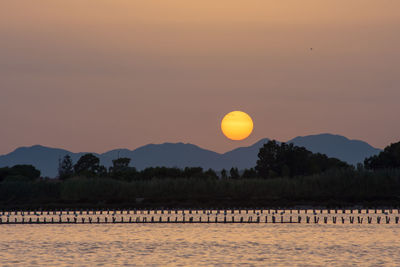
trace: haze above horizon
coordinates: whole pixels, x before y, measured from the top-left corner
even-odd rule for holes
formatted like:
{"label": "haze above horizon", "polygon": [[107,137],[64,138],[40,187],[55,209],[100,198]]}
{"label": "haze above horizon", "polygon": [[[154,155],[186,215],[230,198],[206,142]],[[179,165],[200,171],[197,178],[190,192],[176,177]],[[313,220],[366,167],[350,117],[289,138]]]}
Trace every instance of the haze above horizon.
{"label": "haze above horizon", "polygon": [[[293,137],[325,132],[343,135],[351,139],[363,140],[376,147],[382,148],[392,142],[400,141],[400,126],[398,122],[400,91],[400,34],[399,2],[386,0],[309,1],[210,1],[127,1],[121,0],[81,1],[3,1],[0,10],[0,105],[0,154],[5,154],[18,147],[39,144],[76,151],[105,151],[118,147],[135,148],[147,143],[179,142],[190,143],[219,152],[250,145],[265,137],[280,140],[289,140]],[[226,140],[220,130],[220,122],[224,115],[232,110],[243,110],[254,119],[254,130],[248,139],[240,142]]]}

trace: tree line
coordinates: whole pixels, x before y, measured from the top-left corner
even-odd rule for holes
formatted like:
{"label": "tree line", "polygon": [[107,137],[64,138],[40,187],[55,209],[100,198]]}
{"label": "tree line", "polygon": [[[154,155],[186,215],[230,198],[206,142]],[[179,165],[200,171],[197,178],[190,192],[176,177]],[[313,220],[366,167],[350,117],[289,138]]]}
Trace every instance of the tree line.
{"label": "tree line", "polygon": [[[74,164],[70,156],[66,154],[59,163],[58,172],[58,178],[61,180],[66,180],[73,177],[86,177],[90,178],[99,177],[105,177],[125,181],[143,180],[171,178],[245,179],[256,178],[268,179],[282,177],[289,177],[289,178],[313,175],[323,173],[335,169],[354,169],[354,166],[348,164],[336,158],[332,158],[320,153],[313,153],[305,148],[296,146],[292,144],[282,143],[272,140],[262,146],[259,151],[258,155],[258,159],[254,168],[246,169],[241,171],[234,167],[229,170],[224,169],[218,173],[212,169],[204,170],[200,167],[187,167],[183,169],[172,167],[150,167],[139,171],[134,167],[130,167],[131,159],[125,157],[112,160],[112,166],[108,168],[100,164],[100,159],[90,152],[80,157],[78,161]],[[365,159],[364,164],[360,164],[356,169],[364,169],[370,171],[375,171],[387,169],[396,169],[400,168],[400,142],[388,145],[380,154]],[[7,180],[34,180],[40,178],[40,171],[31,165],[14,165],[16,166],[0,168],[0,181]]]}
{"label": "tree line", "polygon": [[399,157],[400,143],[392,144],[378,155],[365,159],[364,164],[356,168],[340,160],[321,154],[311,152],[302,147],[270,141],[261,148],[254,168],[240,171],[236,168],[217,172],[196,167],[179,168],[153,167],[139,171],[130,166],[130,158],[120,158],[113,160],[111,168],[102,167],[99,159],[94,154],[85,154],[74,164],[67,154],[59,163],[59,179],[40,179],[40,171],[30,165],[18,165],[11,167],[0,168],[0,208],[32,208],[45,207],[49,208],[118,207],[241,207],[300,205],[327,205],[336,206],[352,204],[365,205],[400,205],[400,170]]}

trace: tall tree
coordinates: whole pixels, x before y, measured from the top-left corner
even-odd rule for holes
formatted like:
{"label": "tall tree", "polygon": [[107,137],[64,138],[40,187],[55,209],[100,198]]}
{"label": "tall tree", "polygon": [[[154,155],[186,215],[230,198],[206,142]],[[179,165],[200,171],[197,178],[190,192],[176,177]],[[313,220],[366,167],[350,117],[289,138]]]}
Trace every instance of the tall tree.
{"label": "tall tree", "polygon": [[221,177],[222,179],[226,179],[228,176],[227,175],[227,171],[224,169],[222,169],[221,173]]}
{"label": "tall tree", "polygon": [[237,168],[233,168],[233,166],[230,170],[230,178],[233,179],[239,179],[240,177],[240,176],[239,172]]}
{"label": "tall tree", "polygon": [[73,175],[73,165],[71,157],[68,154],[64,156],[63,160],[59,162],[58,173],[58,177],[63,180],[69,178]]}

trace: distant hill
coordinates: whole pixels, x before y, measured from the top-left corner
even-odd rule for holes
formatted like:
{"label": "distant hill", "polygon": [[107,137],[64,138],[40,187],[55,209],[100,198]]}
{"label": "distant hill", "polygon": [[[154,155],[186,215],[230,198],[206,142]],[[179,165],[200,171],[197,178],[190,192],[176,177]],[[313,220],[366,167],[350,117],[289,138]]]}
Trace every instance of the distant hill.
{"label": "distant hill", "polygon": [[[192,144],[176,143],[151,144],[140,147],[134,150],[122,149],[115,149],[102,154],[92,153],[100,158],[102,164],[108,167],[111,166],[112,160],[118,157],[127,157],[132,159],[132,165],[139,169],[154,166],[162,166],[183,168],[187,166],[199,166],[205,169],[211,168],[216,170],[227,169],[234,167],[241,169],[255,167],[259,148],[270,139],[262,139],[251,146],[237,148],[223,154],[204,149]],[[297,137],[287,142],[300,146],[303,146],[313,152],[323,153],[331,157],[335,157],[345,161],[351,164],[355,164],[362,161],[367,157],[377,154],[382,150],[370,146],[367,142],[355,140],[350,140],[343,136],[328,134],[320,134],[301,137]],[[71,156],[74,163],[85,153],[73,153],[66,150],[35,145],[31,147],[21,147],[8,154],[0,156],[0,167],[11,166],[18,164],[32,164],[42,172],[42,176],[53,177],[57,176],[58,160],[68,154]]]}
{"label": "distant hill", "polygon": [[297,146],[302,146],[315,153],[322,153],[327,155],[330,157],[334,157],[342,160],[354,165],[358,163],[363,162],[365,158],[370,156],[375,155],[382,151],[382,150],[373,147],[367,143],[363,141],[357,140],[350,140],[344,136],[329,134],[317,134],[319,135],[299,136],[287,142],[292,143]]}

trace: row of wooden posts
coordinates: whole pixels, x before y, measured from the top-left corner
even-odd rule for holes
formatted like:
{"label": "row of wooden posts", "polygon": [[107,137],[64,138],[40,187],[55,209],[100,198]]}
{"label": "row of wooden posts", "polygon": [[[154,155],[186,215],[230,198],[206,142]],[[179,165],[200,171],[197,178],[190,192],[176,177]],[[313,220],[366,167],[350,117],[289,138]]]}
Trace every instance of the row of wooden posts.
{"label": "row of wooden posts", "polygon": [[[67,217],[64,221],[61,216],[56,220],[52,217],[48,221],[45,216],[41,221],[39,217],[35,219],[29,218],[28,220],[15,218],[11,221],[9,216],[4,220],[0,216],[0,224],[63,224],[67,223],[82,224],[88,223],[90,224],[95,223],[99,224],[108,223],[300,223],[304,222],[308,224],[312,223],[317,224],[320,222],[320,217],[316,216],[310,217],[311,216],[306,216],[304,221],[302,216],[297,216],[297,220],[294,220],[291,215],[288,219],[281,215],[279,220],[278,217],[274,216],[269,217],[265,215],[265,219],[262,221],[260,216],[255,216],[254,221],[252,216],[250,216],[245,219],[241,217],[237,220],[233,215],[230,221],[225,215],[221,221],[216,215],[214,219],[209,216],[204,221],[200,216],[196,221],[193,217],[189,217],[187,221],[184,216],[181,218],[176,217],[172,219],[168,216],[165,221],[161,215],[157,220],[153,215],[151,218],[143,217],[138,217],[134,218],[130,217],[125,219],[121,216],[118,221],[114,216],[109,220],[105,216],[102,221],[100,217],[97,217],[94,221],[92,217],[82,217],[79,219],[76,217],[71,218]],[[388,225],[391,221],[391,216],[380,217],[382,216],[372,217],[368,216],[365,221],[370,225],[373,221],[375,217],[377,225],[384,221]],[[323,216],[321,222],[327,224],[330,217],[333,224],[340,222],[343,224],[347,221],[347,217],[340,217],[341,220],[337,220],[336,216],[329,217]],[[348,220],[350,224],[357,223],[362,224],[365,218],[361,216],[349,216]],[[399,216],[394,217],[394,221],[397,225],[399,222]]]}
{"label": "row of wooden posts", "polygon": [[[85,214],[89,215],[104,214],[148,214],[158,214],[158,212],[161,214],[177,214],[181,213],[184,214],[188,211],[188,214],[214,214],[225,214],[225,215],[229,213],[234,214],[236,213],[241,214],[243,213],[248,214],[252,212],[254,214],[264,213],[271,214],[284,214],[286,213],[293,214],[297,212],[297,214],[306,214],[311,211],[314,214],[336,214],[340,213],[345,214],[351,214],[355,213],[362,214],[364,209],[340,209],[342,210],[336,209],[333,210],[329,209],[315,209],[311,210],[305,209],[288,210],[274,209],[255,209],[251,210],[247,209],[243,210],[239,209],[225,210],[192,210],[178,209],[170,210],[172,209],[164,210],[139,210],[133,209],[131,210],[81,210],[77,211],[69,210],[51,210],[43,211],[45,210],[31,211],[17,211],[19,210],[11,211],[0,211],[0,216],[11,215],[17,215],[19,214],[23,216],[25,215],[43,215],[47,213],[47,215],[67,214],[65,215],[73,214],[77,215],[78,214],[82,215]],[[373,213],[378,214],[379,212],[383,214],[393,214],[395,210],[400,215],[400,209],[374,209],[372,210],[366,209],[365,214]]]}

